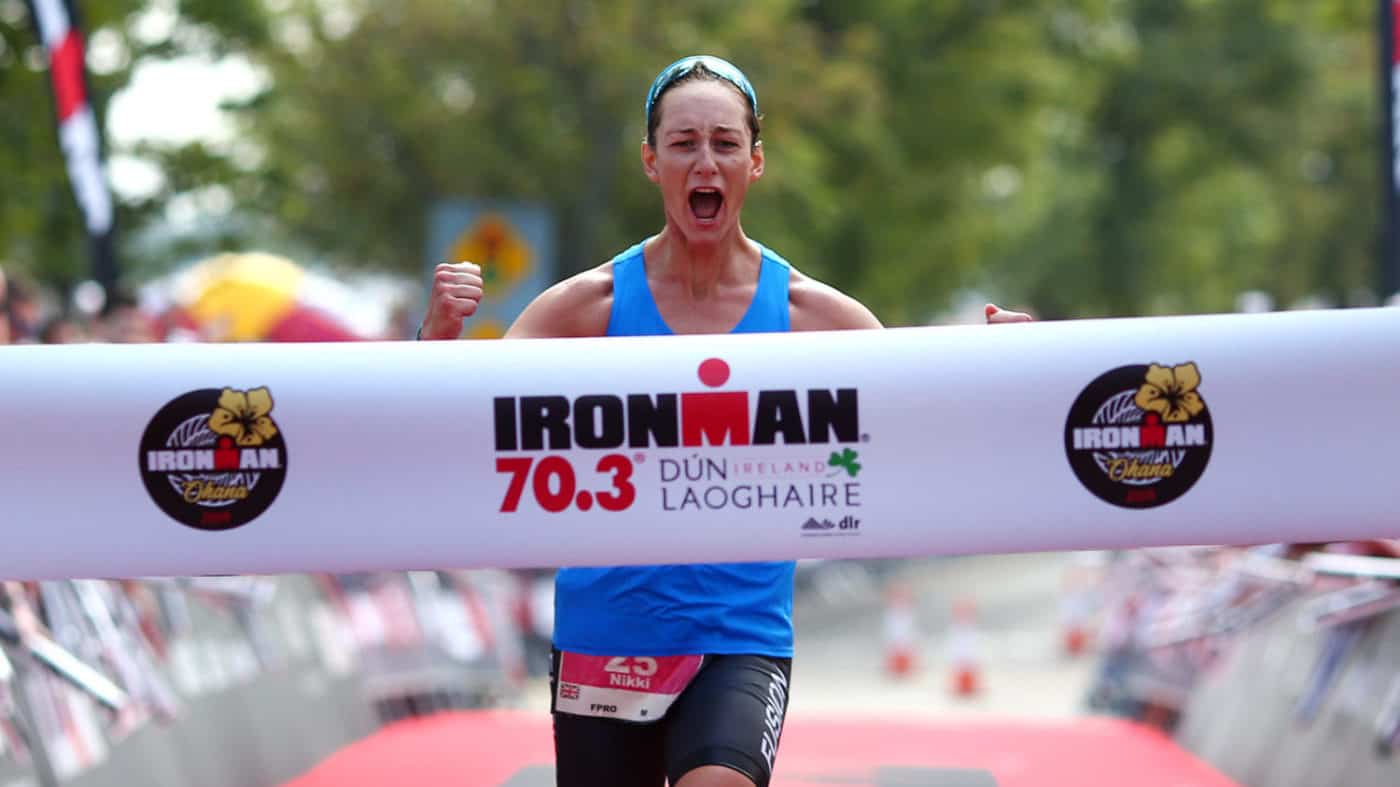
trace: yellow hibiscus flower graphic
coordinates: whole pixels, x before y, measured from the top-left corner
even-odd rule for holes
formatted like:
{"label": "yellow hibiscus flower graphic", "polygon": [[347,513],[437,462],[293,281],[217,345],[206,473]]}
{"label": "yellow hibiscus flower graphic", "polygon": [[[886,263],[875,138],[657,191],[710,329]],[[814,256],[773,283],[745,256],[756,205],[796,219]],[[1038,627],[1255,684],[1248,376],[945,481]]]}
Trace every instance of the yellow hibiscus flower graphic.
{"label": "yellow hibiscus flower graphic", "polygon": [[1159,413],[1164,423],[1185,422],[1204,411],[1205,406],[1196,389],[1200,382],[1200,375],[1195,363],[1187,363],[1169,368],[1152,363],[1146,375],[1146,381],[1139,389],[1134,400],[1137,406],[1145,411]]}
{"label": "yellow hibiscus flower graphic", "polygon": [[237,445],[249,447],[260,446],[279,432],[269,415],[274,403],[266,386],[246,391],[239,391],[228,388],[223,389],[217,405],[209,419],[209,428],[215,433],[233,438]]}

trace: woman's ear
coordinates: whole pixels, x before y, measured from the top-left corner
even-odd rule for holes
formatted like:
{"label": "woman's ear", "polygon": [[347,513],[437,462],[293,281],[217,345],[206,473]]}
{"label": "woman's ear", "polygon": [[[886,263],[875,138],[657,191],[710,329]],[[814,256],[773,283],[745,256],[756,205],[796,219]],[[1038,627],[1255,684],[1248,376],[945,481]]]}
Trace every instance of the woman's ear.
{"label": "woman's ear", "polygon": [[756,181],[763,175],[765,162],[764,152],[761,141],[754,144],[751,150],[751,169],[750,182]]}
{"label": "woman's ear", "polygon": [[640,154],[644,172],[651,182],[659,182],[659,175],[656,165],[656,152],[654,148],[644,140],[641,144],[641,149]]}

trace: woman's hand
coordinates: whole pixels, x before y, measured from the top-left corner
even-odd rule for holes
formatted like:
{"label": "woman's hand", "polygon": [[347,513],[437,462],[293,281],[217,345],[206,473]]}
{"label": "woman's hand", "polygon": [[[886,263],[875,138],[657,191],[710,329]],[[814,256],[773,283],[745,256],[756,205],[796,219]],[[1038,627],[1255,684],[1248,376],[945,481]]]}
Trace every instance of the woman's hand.
{"label": "woman's hand", "polygon": [[988,303],[984,311],[987,324],[999,324],[1008,323],[1029,322],[1033,320],[1032,315],[1021,312],[1004,310],[993,304]]}
{"label": "woman's hand", "polygon": [[426,340],[441,340],[456,339],[460,335],[465,319],[475,313],[483,294],[483,282],[480,266],[469,262],[440,264],[436,266],[427,314],[422,324],[420,338]]}

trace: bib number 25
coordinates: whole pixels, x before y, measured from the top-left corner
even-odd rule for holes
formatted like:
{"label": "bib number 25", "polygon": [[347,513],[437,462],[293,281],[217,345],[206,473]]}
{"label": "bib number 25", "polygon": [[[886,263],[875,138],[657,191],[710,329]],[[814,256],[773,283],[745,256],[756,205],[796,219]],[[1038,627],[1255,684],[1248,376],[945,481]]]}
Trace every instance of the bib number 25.
{"label": "bib number 25", "polygon": [[647,657],[635,657],[620,656],[610,658],[604,668],[606,672],[631,675],[642,677],[650,677],[655,675],[658,669],[658,663],[655,658]]}

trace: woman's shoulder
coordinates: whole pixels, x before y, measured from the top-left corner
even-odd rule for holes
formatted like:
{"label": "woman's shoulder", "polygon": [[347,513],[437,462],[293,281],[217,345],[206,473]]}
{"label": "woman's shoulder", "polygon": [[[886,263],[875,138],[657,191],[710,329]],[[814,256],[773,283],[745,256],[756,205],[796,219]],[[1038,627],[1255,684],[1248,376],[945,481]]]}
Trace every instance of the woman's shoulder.
{"label": "woman's shoulder", "polygon": [[532,301],[521,314],[507,334],[512,338],[553,338],[602,336],[606,334],[612,304],[614,259],[569,277],[549,287]]}
{"label": "woman's shoulder", "polygon": [[611,298],[613,286],[613,276],[614,260],[610,260],[592,268],[576,274],[554,285],[550,289],[559,289],[560,297],[570,300],[570,305],[585,305],[585,302]]}
{"label": "woman's shoulder", "polygon": [[789,265],[789,291],[790,325],[792,331],[837,330],[875,328],[883,327],[879,320],[864,304],[836,288],[800,271],[794,266]]}

